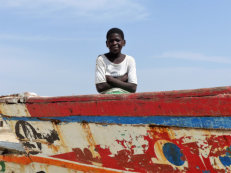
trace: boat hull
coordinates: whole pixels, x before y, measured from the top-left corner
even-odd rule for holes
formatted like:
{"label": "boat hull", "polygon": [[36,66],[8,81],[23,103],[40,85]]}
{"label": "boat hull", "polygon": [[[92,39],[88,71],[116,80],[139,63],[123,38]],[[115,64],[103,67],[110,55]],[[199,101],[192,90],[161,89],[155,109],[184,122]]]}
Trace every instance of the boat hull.
{"label": "boat hull", "polygon": [[55,172],[59,171],[63,172],[68,171],[76,172],[80,171],[85,172],[207,172],[231,172],[231,156],[230,152],[231,140],[231,106],[230,87],[222,87],[224,88],[207,89],[186,91],[134,94],[128,94],[116,96],[105,95],[64,97],[48,98],[39,97],[35,98],[5,98],[0,104],[1,115],[8,124],[10,128],[24,148],[25,152],[15,157],[15,154],[2,155],[0,158],[5,165],[4,170],[10,172],[12,167],[21,167],[16,169],[17,170],[24,168],[28,171],[32,170],[35,172]]}

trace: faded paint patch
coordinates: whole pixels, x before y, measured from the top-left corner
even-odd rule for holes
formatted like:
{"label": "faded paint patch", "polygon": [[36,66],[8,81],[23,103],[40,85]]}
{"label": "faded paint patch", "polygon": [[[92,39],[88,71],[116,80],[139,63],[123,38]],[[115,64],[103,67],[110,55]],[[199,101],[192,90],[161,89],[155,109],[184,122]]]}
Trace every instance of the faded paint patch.
{"label": "faded paint patch", "polygon": [[21,117],[31,117],[31,116],[27,109],[25,104],[19,103],[21,104],[12,104],[0,103],[0,113],[5,116],[14,116],[18,117],[16,116]]}

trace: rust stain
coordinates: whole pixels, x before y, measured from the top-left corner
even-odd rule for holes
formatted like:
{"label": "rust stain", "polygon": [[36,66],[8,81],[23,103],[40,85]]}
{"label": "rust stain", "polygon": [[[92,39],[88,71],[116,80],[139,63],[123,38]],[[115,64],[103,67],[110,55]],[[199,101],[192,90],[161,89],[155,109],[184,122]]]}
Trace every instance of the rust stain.
{"label": "rust stain", "polygon": [[164,153],[162,151],[163,146],[164,142],[165,141],[161,141],[157,142],[154,146],[155,150],[157,156],[160,161],[166,161],[166,159]]}
{"label": "rust stain", "polygon": [[44,172],[49,173],[48,166],[50,165],[45,165],[44,167],[46,171]]}
{"label": "rust stain", "polygon": [[59,125],[53,122],[52,124],[55,130],[57,131],[59,139],[60,139],[61,146],[65,149],[66,152],[70,152],[70,151],[67,145],[66,145],[62,135],[62,133],[58,126],[59,126]]}
{"label": "rust stain", "polygon": [[[35,166],[32,161],[31,168],[34,172],[35,168]],[[40,167],[41,167],[41,166],[40,165]]]}
{"label": "rust stain", "polygon": [[170,139],[175,139],[175,134],[173,130],[174,128],[161,127],[155,126],[150,125],[149,128],[150,129],[149,133],[155,138],[159,137],[162,138],[163,136],[163,135],[169,138]]}
{"label": "rust stain", "polygon": [[58,153],[60,149],[61,148],[57,145],[51,144],[53,145],[48,145],[47,144],[48,148],[52,149],[53,154],[54,153]]}
{"label": "rust stain", "polygon": [[20,172],[26,172],[25,165],[20,165]]}
{"label": "rust stain", "polygon": [[90,146],[90,148],[89,148],[92,154],[93,158],[97,158],[100,159],[100,156],[98,152],[96,152],[96,147],[95,149],[96,144],[91,131],[90,127],[88,123],[82,123],[82,127],[86,135],[87,140]]}

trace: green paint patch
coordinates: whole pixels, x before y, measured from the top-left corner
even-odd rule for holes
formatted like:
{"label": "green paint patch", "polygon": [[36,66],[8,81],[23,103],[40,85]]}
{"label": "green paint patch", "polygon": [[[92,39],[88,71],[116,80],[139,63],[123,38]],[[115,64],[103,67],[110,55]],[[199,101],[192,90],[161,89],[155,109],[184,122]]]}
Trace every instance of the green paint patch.
{"label": "green paint patch", "polygon": [[5,162],[1,161],[0,163],[1,167],[1,171],[0,169],[1,172],[5,172]]}

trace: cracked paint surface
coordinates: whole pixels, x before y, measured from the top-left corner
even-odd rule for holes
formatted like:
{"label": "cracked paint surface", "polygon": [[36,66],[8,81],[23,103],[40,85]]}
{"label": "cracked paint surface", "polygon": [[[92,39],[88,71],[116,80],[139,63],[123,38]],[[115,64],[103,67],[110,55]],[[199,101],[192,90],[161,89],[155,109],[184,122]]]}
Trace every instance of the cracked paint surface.
{"label": "cracked paint surface", "polygon": [[0,98],[0,113],[8,124],[19,141],[23,144],[26,154],[17,156],[13,155],[1,156],[2,166],[6,172],[10,172],[12,167],[17,168],[17,170],[30,169],[40,172],[68,171],[76,172],[80,171],[85,172],[201,172],[231,172],[231,87],[222,87],[220,88],[150,93],[127,94],[118,96],[106,95],[55,97],[53,98],[45,97],[19,98],[15,97]]}

